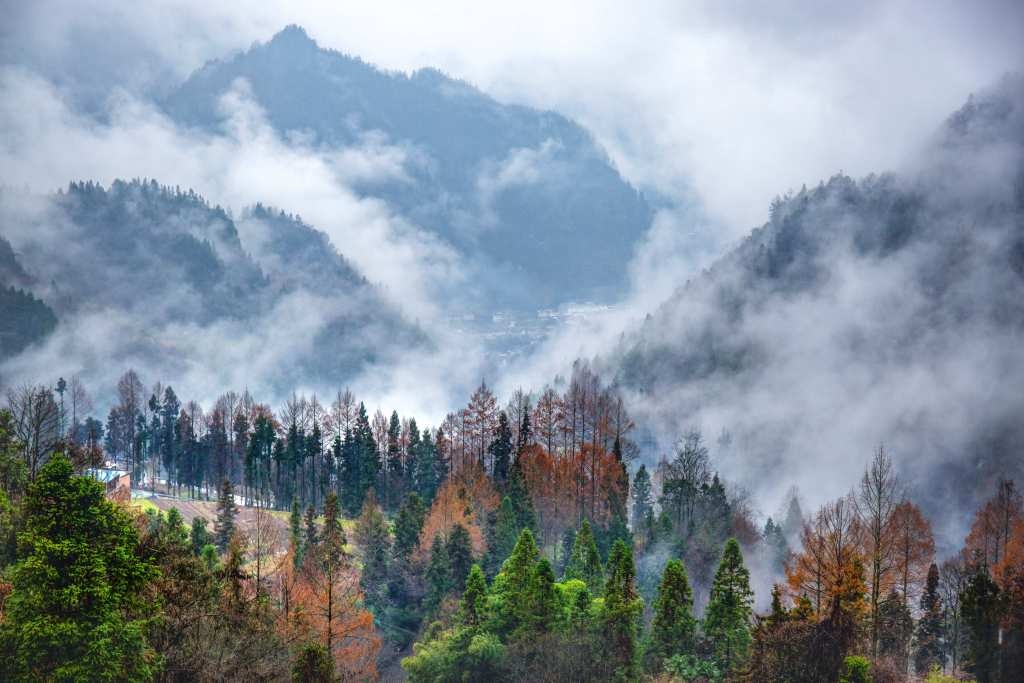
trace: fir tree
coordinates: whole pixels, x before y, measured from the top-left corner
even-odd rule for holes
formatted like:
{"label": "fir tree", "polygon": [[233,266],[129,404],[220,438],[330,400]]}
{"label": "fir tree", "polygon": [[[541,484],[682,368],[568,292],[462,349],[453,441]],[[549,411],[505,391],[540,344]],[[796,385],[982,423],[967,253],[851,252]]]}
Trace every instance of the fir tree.
{"label": "fir tree", "polygon": [[215,544],[221,552],[225,552],[236,529],[236,520],[238,511],[234,496],[234,491],[230,480],[224,479],[221,486],[217,507],[217,514],[214,527],[215,533]]}
{"label": "fir tree", "polygon": [[481,625],[485,618],[487,595],[487,586],[485,577],[479,565],[473,564],[466,579],[461,605],[460,613],[463,625],[474,627]]}
{"label": "fir tree", "polygon": [[293,564],[296,568],[301,564],[302,546],[302,520],[299,503],[293,499],[289,519],[289,535]]}
{"label": "fir tree", "polygon": [[541,559],[535,565],[528,592],[525,600],[529,613],[522,627],[534,633],[547,633],[553,629],[558,613],[558,603],[555,588],[555,577],[549,562],[545,559]]}
{"label": "fir tree", "polygon": [[451,568],[453,585],[455,590],[462,591],[465,585],[469,571],[473,563],[471,540],[468,530],[460,523],[456,523],[449,535],[446,546]]}
{"label": "fir tree", "polygon": [[394,557],[405,563],[418,543],[420,534],[424,523],[426,512],[422,499],[416,492],[410,492],[399,511],[395,523]]}
{"label": "fir tree", "polygon": [[500,490],[504,490],[508,480],[511,462],[511,457],[513,449],[511,429],[505,411],[501,411],[498,416],[498,423],[494,431],[494,438],[488,448],[493,464],[493,477],[495,484]]}
{"label": "fir tree", "polygon": [[597,547],[588,521],[584,520],[579,530],[576,534],[569,561],[566,567],[564,576],[565,580],[576,579],[584,581],[592,595],[600,595],[604,581],[604,575]]}
{"label": "fir tree", "polygon": [[967,636],[967,644],[965,669],[974,675],[978,683],[993,683],[996,679],[999,655],[999,625],[1001,614],[1001,600],[999,588],[990,576],[987,567],[982,562],[974,570],[961,597],[961,613]]}
{"label": "fir tree", "polygon": [[520,461],[517,456],[510,471],[508,486],[508,497],[516,514],[516,522],[519,529],[524,529],[536,530],[537,526],[535,512],[530,494],[523,475]]}
{"label": "fir tree", "polygon": [[428,613],[432,613],[437,610],[452,587],[451,569],[446,547],[440,535],[436,534],[433,541],[428,566],[426,572],[427,592],[425,600],[425,605]]}
{"label": "fir tree", "polygon": [[8,573],[12,589],[4,604],[4,617],[0,624],[0,659],[6,680],[151,680],[155,655],[146,641],[147,621],[151,608],[143,598],[144,587],[158,574],[154,566],[140,559],[138,534],[129,516],[106,498],[102,484],[86,477],[74,477],[72,464],[61,454],[56,454],[39,471],[24,501],[24,530],[19,536],[21,558]]}
{"label": "fir tree", "polygon": [[319,643],[308,643],[299,649],[292,666],[292,683],[331,683],[336,680],[334,660],[327,651],[326,647]]}
{"label": "fir tree", "polygon": [[319,542],[319,533],[316,521],[316,512],[313,506],[308,506],[303,517],[304,527],[303,536],[301,545],[303,552],[309,551],[317,546]]}
{"label": "fir tree", "polygon": [[633,524],[635,528],[640,528],[653,514],[653,500],[651,479],[645,465],[641,464],[635,475],[632,487],[633,499]]}
{"label": "fir tree", "polygon": [[386,521],[372,489],[368,492],[361,512],[356,524],[356,541],[362,550],[363,558],[363,567],[360,577],[360,584],[367,604],[379,614],[385,605],[388,571],[388,560],[390,553],[390,539]]}
{"label": "fir tree", "polygon": [[782,600],[781,587],[777,584],[773,584],[771,595],[772,598],[770,612],[767,621],[769,625],[775,626],[789,620],[789,613],[783,605]]}
{"label": "fir tree", "polygon": [[939,570],[934,562],[929,567],[925,589],[921,596],[920,603],[921,616],[917,626],[915,637],[916,647],[914,661],[915,672],[923,675],[936,666],[942,668],[945,664],[945,654],[943,645],[944,619],[942,599],[939,590]]}
{"label": "fir tree", "polygon": [[651,638],[651,649],[656,659],[656,668],[660,668],[661,661],[673,656],[693,653],[696,622],[692,614],[693,598],[684,564],[681,560],[673,559],[666,564],[654,604],[655,615],[652,623]]}
{"label": "fir tree", "polygon": [[745,663],[751,643],[751,625],[753,594],[751,590],[749,570],[745,566],[738,542],[731,537],[726,543],[721,561],[714,577],[709,601],[705,614],[704,632],[712,642],[716,657],[723,671],[730,672]]}
{"label": "fir tree", "polygon": [[887,596],[879,606],[879,654],[899,662],[902,669],[906,662],[910,641],[913,631],[913,619],[902,595],[892,588]]}
{"label": "fir tree", "polygon": [[494,542],[490,544],[488,565],[492,575],[496,573],[504,560],[510,556],[516,544],[520,530],[514,509],[508,496],[505,496],[502,500],[495,519],[493,538]]}
{"label": "fir tree", "polygon": [[607,578],[604,590],[603,631],[603,655],[609,668],[609,678],[622,681],[633,680],[637,677],[637,657],[636,653],[638,622],[644,603],[638,596],[635,584],[636,572],[631,549],[622,540],[614,542],[609,556]]}
{"label": "fir tree", "polygon": [[194,555],[198,556],[204,546],[212,542],[212,537],[207,527],[207,522],[205,518],[197,515],[192,522],[190,532],[190,541]]}

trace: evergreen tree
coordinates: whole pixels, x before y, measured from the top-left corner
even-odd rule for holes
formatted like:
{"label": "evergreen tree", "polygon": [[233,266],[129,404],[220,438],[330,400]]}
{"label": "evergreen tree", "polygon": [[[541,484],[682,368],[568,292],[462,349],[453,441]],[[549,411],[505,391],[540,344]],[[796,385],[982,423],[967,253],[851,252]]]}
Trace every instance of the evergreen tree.
{"label": "evergreen tree", "polygon": [[401,424],[397,411],[393,411],[389,421],[387,436],[385,469],[387,474],[387,484],[384,489],[385,499],[385,506],[389,511],[393,510],[403,492],[406,476],[403,465],[400,446]]}
{"label": "evergreen tree", "polygon": [[446,547],[440,535],[436,534],[432,545],[430,557],[426,573],[427,591],[425,602],[427,612],[432,613],[437,610],[452,587],[451,569]]}
{"label": "evergreen tree", "polygon": [[495,485],[501,490],[505,488],[509,477],[512,453],[513,449],[511,429],[505,411],[501,411],[498,416],[498,422],[494,432],[494,438],[488,447],[488,451],[491,457],[493,465],[493,477]]}
{"label": "evergreen tree", "polygon": [[925,589],[920,600],[921,617],[918,623],[915,638],[916,648],[914,660],[914,668],[917,673],[923,675],[936,666],[942,668],[945,664],[945,653],[943,645],[944,619],[942,599],[939,590],[939,570],[934,562],[929,567]]}
{"label": "evergreen tree", "polygon": [[525,600],[529,612],[528,619],[521,626],[534,633],[547,633],[553,629],[558,615],[559,608],[555,588],[555,577],[549,562],[545,559],[541,559],[535,565],[528,592]]}
{"label": "evergreen tree", "polygon": [[485,577],[479,565],[473,564],[466,579],[461,606],[461,618],[464,625],[474,627],[481,625],[486,617],[487,586]]}
{"label": "evergreen tree", "polygon": [[415,440],[410,439],[410,451],[414,453],[415,461],[415,483],[416,489],[424,502],[428,504],[433,500],[441,481],[437,450],[430,436],[429,430],[424,430],[421,438],[416,430],[414,419],[410,423],[411,436],[416,436]]}
{"label": "evergreen tree", "polygon": [[696,624],[692,611],[693,598],[684,564],[681,560],[673,559],[666,564],[654,604],[655,615],[652,623],[651,638],[651,651],[655,658],[655,665],[658,669],[663,660],[673,656],[693,653]]}
{"label": "evergreen tree", "polygon": [[516,514],[516,522],[519,529],[529,529],[533,531],[537,529],[536,516],[531,497],[523,475],[520,460],[516,457],[510,472],[508,486],[508,497]]}
{"label": "evergreen tree", "polygon": [[490,545],[488,559],[489,570],[492,575],[496,573],[505,559],[509,557],[514,549],[521,529],[518,523],[510,498],[505,495],[500,505],[495,520],[493,536],[493,541]]}
{"label": "evergreen tree", "polygon": [[776,626],[789,620],[789,612],[783,605],[782,600],[781,587],[777,584],[773,584],[771,595],[772,598],[770,612],[767,621],[770,626]]}
{"label": "evergreen tree", "polygon": [[720,564],[714,577],[709,601],[705,614],[704,632],[712,642],[716,657],[723,671],[730,672],[745,663],[751,643],[751,624],[753,595],[750,585],[749,570],[745,567],[739,543],[731,537],[726,543]]}
{"label": "evergreen tree", "polygon": [[355,436],[360,466],[359,486],[356,492],[357,497],[354,501],[354,506],[350,509],[350,513],[353,517],[358,513],[367,492],[371,487],[379,487],[381,482],[382,464],[373,433],[364,404],[360,403],[356,418]]}
{"label": "evergreen tree", "polygon": [[773,519],[770,516],[767,521],[762,535],[768,554],[768,558],[774,571],[780,573],[784,570],[785,563],[789,555],[789,547],[784,533],[782,527],[774,523]]}
{"label": "evergreen tree", "polygon": [[10,571],[11,591],[4,604],[4,617],[0,624],[0,659],[7,680],[111,680],[142,681],[154,677],[155,654],[145,639],[149,606],[143,598],[143,587],[158,574],[153,566],[139,558],[137,530],[126,513],[106,499],[103,484],[86,477],[74,477],[72,464],[61,454],[56,454],[39,471],[24,501],[24,530],[20,535],[21,558]]}
{"label": "evergreen tree", "polygon": [[622,540],[614,542],[609,556],[607,578],[604,590],[603,631],[603,655],[610,670],[608,678],[623,681],[634,680],[637,676],[637,657],[636,653],[638,622],[644,603],[638,596],[635,583],[636,572],[631,549]]}
{"label": "evergreen tree", "polygon": [[453,527],[447,541],[446,547],[450,563],[454,590],[462,591],[465,586],[466,579],[473,562],[471,542],[468,530],[461,523],[457,523]]}
{"label": "evergreen tree", "polygon": [[308,506],[303,517],[303,536],[301,546],[303,554],[304,553],[316,547],[319,542],[319,533],[316,521],[316,512],[313,506]]}
{"label": "evergreen tree", "polygon": [[229,479],[224,479],[221,485],[214,528],[215,532],[215,544],[221,552],[226,551],[231,538],[235,534],[238,509],[235,501],[233,486]]}
{"label": "evergreen tree", "polygon": [[379,615],[385,606],[388,574],[388,560],[390,553],[390,538],[383,512],[377,502],[373,489],[369,489],[356,525],[356,542],[363,551],[363,567],[360,577],[360,584],[367,604]]}
{"label": "evergreen tree", "polygon": [[291,510],[289,520],[290,543],[292,554],[293,563],[296,568],[301,564],[302,546],[301,531],[302,519],[299,504],[297,499],[292,501]]}
{"label": "evergreen tree", "polygon": [[588,520],[584,520],[579,530],[576,534],[571,553],[564,575],[565,580],[578,579],[586,583],[591,594],[595,596],[600,595],[604,581],[604,575],[597,547]]}
{"label": "evergreen tree", "polygon": [[879,654],[897,661],[903,669],[907,659],[909,646],[913,631],[913,619],[902,595],[892,588],[887,596],[879,606]]}
{"label": "evergreen tree", "polygon": [[361,455],[361,450],[357,442],[356,433],[350,428],[346,428],[340,451],[341,489],[341,502],[346,510],[353,511],[357,509],[364,497],[364,492],[361,487],[364,476]]}
{"label": "evergreen tree", "polygon": [[987,567],[982,562],[974,570],[961,597],[961,613],[967,636],[967,644],[965,668],[974,675],[978,683],[993,683],[996,679],[999,655],[999,625],[1001,614],[1001,598],[999,589],[990,576]]}
{"label": "evergreen tree", "polygon": [[526,447],[532,444],[533,438],[529,400],[523,405],[522,415],[522,419],[520,423],[520,428],[517,437],[517,442],[515,452],[516,456]]}
{"label": "evergreen tree", "polygon": [[300,648],[292,667],[292,683],[331,683],[336,680],[334,659],[330,655],[324,645],[313,642],[305,645]]}
{"label": "evergreen tree", "polygon": [[410,492],[400,510],[395,521],[394,557],[405,563],[417,545],[425,519],[426,511],[421,498],[416,492]]}
{"label": "evergreen tree", "polygon": [[633,524],[635,528],[640,528],[653,514],[653,499],[651,479],[645,465],[641,464],[635,475],[632,488],[633,498]]}
{"label": "evergreen tree", "polygon": [[207,527],[207,520],[203,517],[197,515],[192,522],[190,532],[190,542],[193,550],[193,554],[198,556],[204,546],[212,542],[212,537]]}

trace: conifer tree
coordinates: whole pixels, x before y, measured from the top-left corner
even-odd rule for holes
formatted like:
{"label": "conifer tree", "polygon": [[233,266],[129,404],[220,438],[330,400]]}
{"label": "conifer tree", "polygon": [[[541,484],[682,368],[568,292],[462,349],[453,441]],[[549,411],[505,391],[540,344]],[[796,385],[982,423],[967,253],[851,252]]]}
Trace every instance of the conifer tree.
{"label": "conifer tree", "polygon": [[773,626],[784,622],[789,619],[789,613],[783,605],[782,600],[781,587],[777,584],[773,584],[771,595],[772,596],[770,612],[767,620],[769,624]]}
{"label": "conifer tree", "polygon": [[234,491],[230,480],[224,479],[221,485],[214,528],[215,532],[215,544],[221,552],[225,552],[236,529],[236,520],[238,511],[234,496]]}
{"label": "conifer tree", "polygon": [[446,546],[452,573],[452,582],[455,590],[462,591],[465,586],[466,579],[473,562],[471,542],[468,530],[461,523],[457,523],[453,527],[449,535]]}
{"label": "conifer tree", "polygon": [[502,491],[506,487],[510,473],[511,459],[513,449],[511,429],[505,411],[501,411],[498,416],[498,422],[494,432],[494,439],[487,448],[493,463],[493,477],[495,485]]}
{"label": "conifer tree", "polygon": [[446,547],[440,534],[436,534],[432,544],[429,562],[426,573],[427,591],[425,602],[428,614],[437,610],[452,587],[451,569]]}
{"label": "conifer tree", "polygon": [[645,465],[641,464],[635,475],[632,487],[633,499],[633,522],[634,528],[640,528],[653,514],[653,501],[652,486],[650,476]]}
{"label": "conifer tree", "polygon": [[510,498],[506,495],[502,500],[496,515],[493,536],[494,541],[489,548],[489,570],[492,575],[497,572],[504,560],[510,556],[516,544],[519,535],[520,529]]}
{"label": "conifer tree", "polygon": [[313,506],[308,506],[303,517],[304,526],[303,537],[301,545],[304,552],[317,546],[319,542],[319,533],[316,522],[316,512]]}
{"label": "conifer tree", "polygon": [[673,559],[666,564],[654,604],[655,615],[652,623],[651,638],[651,650],[656,659],[656,669],[660,667],[661,661],[673,656],[693,653],[696,622],[692,612],[693,598],[684,564],[681,560]]}
{"label": "conifer tree", "polygon": [[999,653],[999,625],[1001,614],[1001,598],[999,588],[989,575],[987,566],[980,562],[970,577],[961,597],[961,613],[967,636],[967,645],[965,661],[965,669],[974,675],[979,683],[995,683],[997,674]]}
{"label": "conifer tree", "polygon": [[395,522],[394,556],[402,562],[406,562],[419,541],[419,537],[425,520],[426,510],[421,497],[415,492],[410,492],[407,496],[405,501],[400,509]]}
{"label": "conifer tree", "polygon": [[356,542],[362,550],[363,558],[363,567],[360,577],[360,585],[363,591],[366,603],[379,613],[385,606],[388,570],[388,560],[390,553],[390,538],[386,522],[382,511],[371,488],[368,492],[361,512],[356,524]]}
{"label": "conifer tree", "polygon": [[518,601],[524,596],[528,590],[534,567],[539,558],[539,552],[532,533],[529,529],[524,528],[520,533],[512,552],[502,566],[502,572],[505,576],[507,585],[513,598]]}
{"label": "conifer tree", "polygon": [[545,559],[541,559],[535,564],[526,601],[529,610],[528,619],[522,626],[534,633],[546,633],[552,630],[558,615],[558,603],[555,591],[555,577],[549,562]]}
{"label": "conifer tree", "polygon": [[531,497],[522,470],[520,460],[516,456],[509,475],[508,488],[508,497],[516,514],[516,522],[519,529],[529,529],[533,531],[537,529],[536,516]]}
{"label": "conifer tree", "polygon": [[739,545],[735,538],[730,538],[726,543],[721,560],[713,581],[709,602],[705,614],[704,632],[711,641],[720,667],[725,672],[732,672],[746,661],[751,643],[751,624],[753,595],[750,585],[749,571],[745,566]]}
{"label": "conifer tree", "polygon": [[579,579],[586,583],[591,594],[596,596],[601,594],[604,581],[604,575],[595,540],[588,520],[584,520],[575,537],[571,554],[564,575],[565,579]]}
{"label": "conifer tree", "polygon": [[635,583],[636,572],[631,549],[620,539],[613,544],[609,558],[606,584],[604,590],[603,631],[603,653],[608,667],[610,680],[633,681],[637,675],[637,640],[638,620],[643,608],[643,601],[638,596]]}
{"label": "conifer tree", "polygon": [[193,550],[193,554],[198,556],[204,546],[211,543],[212,539],[211,535],[207,527],[207,522],[205,518],[197,515],[192,522],[190,532],[190,541]]}
{"label": "conifer tree", "polygon": [[461,605],[460,613],[463,625],[474,627],[481,625],[485,618],[487,591],[486,579],[480,566],[474,563],[466,579]]}
{"label": "conifer tree", "polygon": [[879,606],[878,616],[879,620],[878,636],[879,640],[879,654],[899,662],[902,669],[907,659],[909,646],[913,631],[913,619],[902,595],[893,587]]}
{"label": "conifer tree", "polygon": [[293,564],[296,568],[301,564],[302,546],[302,518],[299,504],[297,499],[293,499],[289,519],[289,535]]}
{"label": "conifer tree", "polygon": [[24,530],[19,536],[21,558],[7,573],[12,588],[4,604],[4,616],[0,623],[0,664],[5,680],[150,680],[154,675],[155,654],[146,641],[147,623],[151,608],[143,598],[143,587],[158,574],[155,567],[140,558],[138,534],[127,514],[105,498],[104,486],[90,478],[74,476],[72,465],[62,454],[56,454],[40,469],[24,500]]}
{"label": "conifer tree", "polygon": [[920,603],[921,616],[917,626],[915,637],[916,648],[914,660],[914,667],[916,672],[923,675],[936,666],[942,668],[945,664],[945,654],[943,645],[944,625],[943,603],[939,590],[939,571],[936,564],[932,563],[929,568],[925,589],[921,596]]}

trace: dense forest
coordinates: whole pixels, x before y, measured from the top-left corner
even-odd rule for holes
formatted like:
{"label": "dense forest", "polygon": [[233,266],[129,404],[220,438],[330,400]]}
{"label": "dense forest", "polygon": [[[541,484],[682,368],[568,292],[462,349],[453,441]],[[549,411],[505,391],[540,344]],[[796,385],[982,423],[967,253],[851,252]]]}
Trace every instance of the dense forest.
{"label": "dense forest", "polygon": [[[371,680],[403,670],[410,680],[902,681],[912,672],[930,680],[1015,681],[1024,673],[1024,508],[1015,483],[1002,479],[974,518],[960,552],[940,558],[929,522],[898,476],[899,456],[878,448],[847,495],[806,513],[795,490],[777,516],[760,519],[748,495],[717,476],[713,449],[693,430],[651,469],[635,462],[634,424],[621,395],[581,362],[570,374],[535,392],[516,392],[504,404],[482,383],[465,405],[434,427],[368,407],[346,390],[328,402],[296,394],[275,409],[246,393],[227,392],[208,407],[178,398],[170,384],[147,387],[133,369],[123,373],[105,422],[92,415],[93,398],[79,380],[12,389],[0,417],[1,654],[4,669],[15,680],[335,680]],[[109,501],[95,468],[105,466],[131,473],[136,496]]]}

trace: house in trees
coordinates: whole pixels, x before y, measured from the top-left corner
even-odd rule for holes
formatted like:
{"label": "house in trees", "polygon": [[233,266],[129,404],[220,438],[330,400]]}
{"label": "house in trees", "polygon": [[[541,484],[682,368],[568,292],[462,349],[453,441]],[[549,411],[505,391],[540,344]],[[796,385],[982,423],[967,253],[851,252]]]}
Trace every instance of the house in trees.
{"label": "house in trees", "polygon": [[91,468],[86,471],[86,475],[104,484],[107,498],[119,502],[130,502],[131,494],[131,473],[125,470],[100,468]]}

